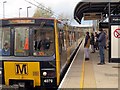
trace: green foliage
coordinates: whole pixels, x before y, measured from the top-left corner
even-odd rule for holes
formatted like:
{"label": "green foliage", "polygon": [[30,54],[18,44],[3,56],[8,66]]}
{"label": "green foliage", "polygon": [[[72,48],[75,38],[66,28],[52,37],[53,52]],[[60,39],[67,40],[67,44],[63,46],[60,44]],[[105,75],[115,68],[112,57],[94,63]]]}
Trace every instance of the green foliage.
{"label": "green foliage", "polygon": [[52,17],[53,13],[50,11],[52,11],[49,7],[47,10],[42,8],[37,8],[35,11],[34,15],[32,16],[37,18],[40,17],[48,18]]}

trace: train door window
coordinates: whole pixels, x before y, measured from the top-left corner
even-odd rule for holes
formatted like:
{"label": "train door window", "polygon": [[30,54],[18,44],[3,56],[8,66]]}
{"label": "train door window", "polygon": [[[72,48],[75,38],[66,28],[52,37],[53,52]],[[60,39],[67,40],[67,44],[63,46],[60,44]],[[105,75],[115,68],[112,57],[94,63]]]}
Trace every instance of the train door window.
{"label": "train door window", "polygon": [[33,46],[34,49],[33,52],[34,50],[33,55],[36,56],[50,56],[54,54],[55,53],[54,46],[54,28],[50,26],[46,26],[42,27],[35,27],[34,29],[34,33],[33,37],[34,35],[33,39],[34,41],[33,42],[34,46],[33,44],[34,48]]}
{"label": "train door window", "polygon": [[64,32],[63,28],[64,30],[64,25],[61,23],[57,23],[57,24],[59,35],[58,40],[59,38],[59,48],[60,54],[61,54],[63,50],[62,50],[64,46]]}
{"label": "train door window", "polygon": [[68,49],[67,48],[67,31],[64,31],[64,50]]}
{"label": "train door window", "polygon": [[0,55],[2,55],[2,27],[0,27]]}
{"label": "train door window", "polygon": [[1,50],[0,51],[1,51],[1,55],[4,56],[9,56],[10,54],[10,28],[8,27],[4,27],[6,28],[1,28],[0,31],[1,36],[0,39],[1,43],[0,41],[0,46]]}
{"label": "train door window", "polygon": [[68,38],[69,42],[69,46],[73,45],[72,44],[72,33],[73,32],[69,31],[69,40]]}
{"label": "train door window", "polygon": [[73,35],[74,43],[76,42],[76,35],[74,31]]}
{"label": "train door window", "polygon": [[15,46],[14,44],[15,47],[14,48],[15,56],[28,56],[29,54],[29,28],[27,27],[15,27],[15,44],[14,42]]}
{"label": "train door window", "polygon": [[63,42],[63,30],[59,30],[59,50],[61,55],[62,51],[62,48],[64,43]]}

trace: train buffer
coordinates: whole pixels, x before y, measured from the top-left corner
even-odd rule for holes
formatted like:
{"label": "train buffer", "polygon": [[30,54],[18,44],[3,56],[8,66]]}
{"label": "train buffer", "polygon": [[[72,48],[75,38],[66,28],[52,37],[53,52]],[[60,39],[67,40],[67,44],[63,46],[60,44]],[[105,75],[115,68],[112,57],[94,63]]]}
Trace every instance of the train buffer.
{"label": "train buffer", "polygon": [[99,51],[97,51],[94,53],[90,53],[90,60],[86,61],[84,59],[84,46],[83,48],[84,43],[85,42],[83,42],[78,51],[67,72],[65,75],[58,88],[58,90],[63,90],[67,88],[73,88],[71,89],[77,88],[81,89],[88,88],[101,88],[106,90],[107,88],[111,90],[118,90],[118,69],[120,69],[118,65],[118,63],[109,63],[107,57],[108,59],[108,50],[105,50],[105,64],[103,65],[97,65],[98,62],[99,64]]}

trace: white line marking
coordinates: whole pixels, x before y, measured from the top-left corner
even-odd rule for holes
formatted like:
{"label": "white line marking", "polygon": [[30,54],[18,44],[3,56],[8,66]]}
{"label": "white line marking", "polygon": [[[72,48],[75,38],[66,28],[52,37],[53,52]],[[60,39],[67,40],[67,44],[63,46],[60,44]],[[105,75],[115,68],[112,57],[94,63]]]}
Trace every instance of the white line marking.
{"label": "white line marking", "polygon": [[84,42],[82,42],[78,50],[77,51],[77,52],[72,61],[65,75],[60,84],[58,88],[58,90],[62,87],[64,81],[72,65],[76,57],[77,56],[80,49],[83,43]]}

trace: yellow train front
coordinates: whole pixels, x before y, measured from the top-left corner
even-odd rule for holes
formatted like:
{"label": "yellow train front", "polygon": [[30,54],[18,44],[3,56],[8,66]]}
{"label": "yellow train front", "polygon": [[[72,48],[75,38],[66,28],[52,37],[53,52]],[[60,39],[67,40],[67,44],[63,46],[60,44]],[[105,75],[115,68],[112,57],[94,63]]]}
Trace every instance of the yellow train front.
{"label": "yellow train front", "polygon": [[70,64],[71,59],[70,59],[76,50],[78,46],[79,46],[82,39],[82,33],[78,30],[74,30],[75,28],[65,25],[61,22],[55,19],[37,18],[10,18],[8,19],[1,19],[0,21],[2,24],[0,27],[0,34],[2,43],[0,43],[0,53],[2,58],[0,58],[2,62],[2,84],[7,85],[5,86],[17,85],[24,88],[37,87],[52,88],[56,88],[60,83],[63,74],[64,74],[66,66]]}

